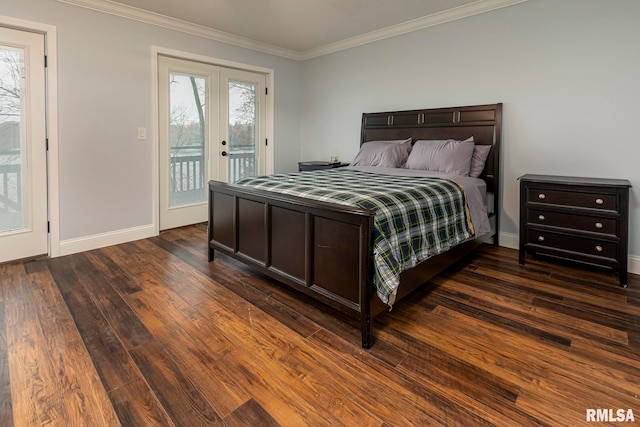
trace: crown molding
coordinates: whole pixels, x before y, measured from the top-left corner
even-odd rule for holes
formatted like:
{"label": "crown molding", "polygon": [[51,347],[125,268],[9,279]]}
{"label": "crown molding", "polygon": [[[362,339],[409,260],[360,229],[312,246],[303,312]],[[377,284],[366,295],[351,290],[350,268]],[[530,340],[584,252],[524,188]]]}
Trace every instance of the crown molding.
{"label": "crown molding", "polygon": [[302,51],[300,60],[306,60],[359,46],[381,40],[397,36],[419,30],[490,11],[528,1],[529,0],[478,0],[478,1],[441,12],[429,15],[354,37],[303,52]]}
{"label": "crown molding", "polygon": [[238,36],[232,34],[156,13],[106,0],[56,0],[60,2],[82,7],[153,25],[221,42],[232,45],[291,59],[297,60],[301,60],[301,53],[293,50],[287,49],[250,39]]}
{"label": "crown molding", "polygon": [[297,51],[238,36],[228,33],[152,12],[107,0],[56,0],[60,2],[82,7],[165,28],[241,47],[298,61],[302,61],[404,34],[475,15],[524,2],[529,0],[479,0],[472,3],[398,24],[316,48],[305,51]]}

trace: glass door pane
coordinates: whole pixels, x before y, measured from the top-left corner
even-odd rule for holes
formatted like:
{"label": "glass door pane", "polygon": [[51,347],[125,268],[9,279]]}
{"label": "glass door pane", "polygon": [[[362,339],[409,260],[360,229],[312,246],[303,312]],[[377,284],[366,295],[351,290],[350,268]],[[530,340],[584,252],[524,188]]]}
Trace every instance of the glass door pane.
{"label": "glass door pane", "polygon": [[169,126],[169,207],[200,203],[206,201],[206,184],[208,175],[207,166],[207,150],[208,142],[207,131],[206,90],[207,79],[200,76],[171,72],[169,97],[170,101]]}
{"label": "glass door pane", "polygon": [[26,221],[25,216],[28,211],[26,192],[28,184],[28,177],[23,166],[26,162],[25,156],[26,141],[25,122],[23,118],[24,108],[24,80],[23,76],[24,62],[24,49],[17,49],[0,45],[0,232],[19,230],[25,227]]}
{"label": "glass door pane", "polygon": [[258,84],[250,83],[229,80],[228,84],[229,108],[228,116],[229,120],[228,126],[229,144],[229,181],[234,182],[242,178],[255,176],[257,172],[259,127],[258,122]]}

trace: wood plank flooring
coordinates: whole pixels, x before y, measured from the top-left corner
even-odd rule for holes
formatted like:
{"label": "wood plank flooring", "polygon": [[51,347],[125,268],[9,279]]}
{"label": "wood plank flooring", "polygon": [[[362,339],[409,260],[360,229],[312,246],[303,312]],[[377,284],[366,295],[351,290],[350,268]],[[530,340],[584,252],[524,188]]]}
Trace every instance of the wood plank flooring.
{"label": "wood plank flooring", "polygon": [[375,426],[574,426],[599,424],[586,422],[587,409],[632,410],[636,422],[620,425],[640,425],[640,276],[631,275],[628,290],[619,287],[613,274],[578,269],[528,257],[525,268],[518,265],[516,250],[485,246],[374,321],[375,346],[369,351],[361,350],[358,324],[218,253],[212,263],[207,262],[206,227],[202,224],[164,232],[158,237],[59,258],[0,265],[0,426]]}

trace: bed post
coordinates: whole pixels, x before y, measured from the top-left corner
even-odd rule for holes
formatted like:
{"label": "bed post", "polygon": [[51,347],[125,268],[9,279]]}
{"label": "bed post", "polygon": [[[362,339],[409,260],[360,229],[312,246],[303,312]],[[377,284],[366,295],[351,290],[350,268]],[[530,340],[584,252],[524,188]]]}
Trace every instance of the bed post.
{"label": "bed post", "polygon": [[373,340],[371,324],[372,317],[371,312],[371,301],[375,294],[371,273],[373,266],[373,260],[371,256],[373,243],[372,239],[374,227],[374,216],[372,215],[368,219],[367,229],[360,233],[361,237],[360,248],[360,276],[359,280],[360,284],[360,315],[362,348],[367,349],[371,348],[373,344]]}
{"label": "bed post", "polygon": [[207,185],[209,198],[208,199],[208,209],[209,213],[208,217],[207,232],[208,240],[207,238],[208,258],[208,262],[213,261],[214,257],[214,250],[211,243],[213,238],[213,192],[210,185],[211,184]]}
{"label": "bed post", "polygon": [[499,246],[500,225],[501,193],[500,157],[501,153],[501,137],[502,115],[502,103],[496,103],[495,107],[494,142],[493,140],[494,162],[494,203],[495,225],[496,229],[493,239],[493,245],[497,247]]}
{"label": "bed post", "polygon": [[372,343],[371,322],[371,316],[369,312],[365,312],[361,313],[361,322],[361,328],[362,348],[367,349],[371,349],[373,342]]}

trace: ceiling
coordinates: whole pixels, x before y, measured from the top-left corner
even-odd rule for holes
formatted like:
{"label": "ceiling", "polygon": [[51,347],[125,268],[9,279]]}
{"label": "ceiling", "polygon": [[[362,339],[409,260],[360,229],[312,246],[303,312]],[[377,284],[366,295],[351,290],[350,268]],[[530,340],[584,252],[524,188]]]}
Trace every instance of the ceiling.
{"label": "ceiling", "polygon": [[526,0],[178,0],[58,0],[63,2],[70,3],[140,20],[147,20],[158,25],[166,26],[171,21],[184,31],[190,23],[200,34],[209,30],[227,42],[236,38],[241,46],[253,43],[264,51],[270,47],[290,57],[318,56],[329,50],[336,50],[399,34],[520,2]]}

